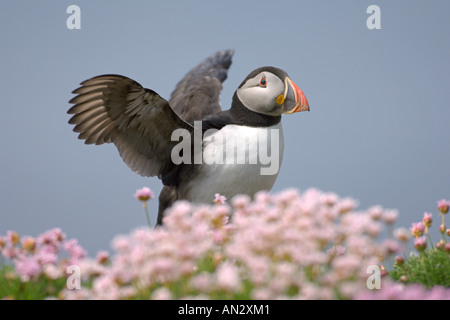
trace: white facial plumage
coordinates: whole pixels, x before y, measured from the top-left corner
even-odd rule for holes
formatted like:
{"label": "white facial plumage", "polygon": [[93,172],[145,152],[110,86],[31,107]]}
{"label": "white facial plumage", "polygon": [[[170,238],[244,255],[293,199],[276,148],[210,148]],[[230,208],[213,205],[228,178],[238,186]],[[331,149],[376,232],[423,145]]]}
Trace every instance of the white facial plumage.
{"label": "white facial plumage", "polygon": [[255,112],[271,116],[280,116],[282,113],[282,106],[277,103],[277,98],[285,93],[285,82],[273,73],[267,71],[263,71],[254,77],[247,80],[241,87],[237,89],[237,95],[239,99],[245,107]]}

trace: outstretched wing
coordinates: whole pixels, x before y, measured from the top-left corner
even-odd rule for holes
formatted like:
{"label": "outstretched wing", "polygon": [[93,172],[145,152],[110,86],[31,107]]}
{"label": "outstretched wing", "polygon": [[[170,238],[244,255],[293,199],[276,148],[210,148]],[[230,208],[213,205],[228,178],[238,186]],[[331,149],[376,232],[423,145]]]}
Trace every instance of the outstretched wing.
{"label": "outstretched wing", "polygon": [[93,144],[114,143],[118,150],[124,162],[135,172],[143,176],[157,176],[161,179],[173,169],[174,165],[171,159],[171,149],[179,142],[170,140],[172,133],[175,129],[182,128],[193,132],[193,127],[184,121],[173,111],[168,102],[153,91],[142,87],[139,83],[126,77],[118,75],[103,75],[92,78],[81,83],[81,87],[72,92],[78,95],[69,102],[75,105],[67,112],[73,115],[68,123],[76,125],[73,130],[79,133],[79,139],[85,140],[85,144]]}
{"label": "outstretched wing", "polygon": [[221,111],[220,100],[220,95],[222,88],[222,83],[227,77],[227,73],[230,66],[234,50],[230,49],[217,52],[207,58],[197,66],[187,73],[183,79],[178,83],[175,89],[172,93],[169,102],[172,107],[178,114],[181,118],[190,123],[196,120],[200,120],[210,115],[215,114]]}

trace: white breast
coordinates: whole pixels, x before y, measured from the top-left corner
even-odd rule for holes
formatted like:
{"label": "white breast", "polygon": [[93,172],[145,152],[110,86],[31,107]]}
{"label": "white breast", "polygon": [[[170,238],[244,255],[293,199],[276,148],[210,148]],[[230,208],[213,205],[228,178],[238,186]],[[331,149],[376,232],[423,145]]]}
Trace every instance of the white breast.
{"label": "white breast", "polygon": [[179,190],[181,197],[197,203],[211,203],[216,193],[223,195],[230,199],[237,194],[247,194],[251,196],[260,190],[270,190],[276,180],[282,160],[284,147],[284,140],[281,123],[267,128],[260,128],[232,125],[228,125],[219,130],[207,131],[203,139],[203,162],[200,173],[183,188]]}

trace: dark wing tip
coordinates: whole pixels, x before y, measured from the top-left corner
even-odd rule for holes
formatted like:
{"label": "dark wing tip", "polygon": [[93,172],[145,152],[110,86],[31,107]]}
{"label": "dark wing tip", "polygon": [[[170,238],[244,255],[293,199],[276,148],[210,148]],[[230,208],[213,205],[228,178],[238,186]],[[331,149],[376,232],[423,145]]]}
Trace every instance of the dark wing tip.
{"label": "dark wing tip", "polygon": [[178,113],[183,120],[190,122],[202,119],[209,115],[217,113],[221,110],[220,101],[220,93],[222,89],[222,84],[227,78],[228,70],[232,62],[232,57],[234,53],[234,49],[226,49],[214,53],[206,58],[186,74],[181,81],[179,81],[171,95],[170,104],[174,111]]}
{"label": "dark wing tip", "polygon": [[203,61],[198,67],[194,69],[196,74],[201,73],[210,73],[210,75],[219,79],[222,83],[227,77],[227,72],[232,62],[232,57],[234,54],[234,49],[228,49],[226,50],[222,50],[215,53],[210,56]]}

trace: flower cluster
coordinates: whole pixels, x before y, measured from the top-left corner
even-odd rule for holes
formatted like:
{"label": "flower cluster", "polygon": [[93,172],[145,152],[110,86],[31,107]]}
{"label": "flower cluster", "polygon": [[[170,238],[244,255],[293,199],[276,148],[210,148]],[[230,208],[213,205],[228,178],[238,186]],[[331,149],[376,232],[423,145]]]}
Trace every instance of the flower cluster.
{"label": "flower cluster", "polygon": [[[425,212],[421,222],[413,223],[410,231],[414,238],[414,246],[420,255],[411,252],[409,256],[396,256],[394,267],[391,273],[391,277],[403,283],[420,283],[428,287],[433,287],[439,285],[448,287],[450,284],[450,279],[448,276],[448,271],[450,267],[450,242],[448,242],[449,233],[446,228],[444,216],[448,211],[448,206],[450,202],[446,200],[440,200],[438,203],[438,209],[442,217],[442,223],[439,227],[442,237],[439,241],[434,244],[431,239],[429,230],[433,224],[433,220],[432,213]],[[387,292],[387,296],[400,294],[404,291],[402,286],[392,286]],[[410,290],[416,293],[421,291],[416,287]],[[405,235],[401,236],[407,241]],[[441,290],[436,289],[436,293]]]}
{"label": "flower cluster", "polygon": [[[226,198],[217,194],[210,205],[195,205],[180,200],[167,210],[163,227],[137,229],[129,235],[118,235],[112,243],[115,254],[111,259],[106,251],[100,252],[95,259],[90,259],[74,239],[68,240],[59,229],[50,230],[36,238],[20,237],[13,231],[0,238],[0,252],[14,262],[16,272],[24,282],[43,276],[50,279],[66,277],[65,270],[68,265],[76,264],[81,270],[82,289],[65,288],[57,296],[63,299],[359,299],[449,299],[450,290],[439,286],[429,290],[419,285],[408,285],[390,280],[382,263],[403,248],[412,234],[416,240],[416,248],[420,251],[427,246],[422,241],[432,223],[431,214],[426,213],[422,221],[414,225],[410,232],[403,228],[393,230],[394,239],[377,240],[385,227],[390,231],[398,216],[397,211],[376,206],[364,211],[357,211],[357,202],[349,198],[341,198],[333,193],[325,193],[315,189],[310,189],[300,194],[297,190],[287,190],[275,195],[260,191],[253,199],[245,195],[236,196],[228,203]],[[369,290],[369,273],[374,268],[380,270],[382,290]],[[145,202],[153,197],[148,189],[135,196],[140,201]],[[394,259],[397,267],[408,263],[402,256]],[[69,256],[61,260],[57,259],[63,248]],[[404,274],[399,281],[408,282]],[[442,215],[445,208],[439,208]]]}
{"label": "flower cluster", "polygon": [[[413,236],[415,238],[414,242],[414,246],[421,254],[427,247],[427,240],[426,236],[430,237],[429,236],[429,229],[432,225],[433,221],[432,217],[432,213],[425,212],[421,222],[413,223],[410,229]],[[446,239],[445,235],[450,236],[450,230],[446,228],[445,223],[445,214],[449,211],[450,201],[443,199],[437,202],[438,204],[437,206],[439,211],[442,216],[442,223],[439,227],[439,230],[442,235],[442,239],[436,244],[437,249],[445,250],[450,253],[450,243]],[[430,245],[432,246],[431,239],[429,238]]]}
{"label": "flower cluster", "polygon": [[138,229],[128,236],[117,236],[112,243],[116,253],[111,263],[93,282],[92,287],[79,290],[65,290],[63,296],[67,299],[125,299],[140,298],[163,299],[197,298],[204,299],[236,298],[259,299],[352,299],[357,292],[369,291],[366,287],[368,265],[381,265],[390,254],[399,251],[398,241],[387,240],[379,244],[376,240],[384,226],[394,224],[398,212],[377,206],[361,212],[356,212],[357,202],[348,198],[339,198],[336,194],[310,189],[301,194],[294,190],[288,190],[276,195],[261,192],[256,195],[253,201],[247,196],[235,196],[229,205],[217,194],[213,206],[196,206],[184,201],[177,202],[166,214],[163,227]]}
{"label": "flower cluster", "polygon": [[[86,251],[79,245],[76,239],[66,240],[66,236],[59,228],[55,228],[40,235],[36,238],[25,236],[21,239],[17,233],[12,231],[8,231],[6,237],[0,237],[0,251],[3,256],[11,260],[14,264],[16,273],[23,281],[36,280],[39,276],[43,275],[50,279],[65,277],[65,270],[68,265],[76,265],[83,261],[87,255]],[[60,260],[59,255],[64,250],[69,255],[65,258]]]}

